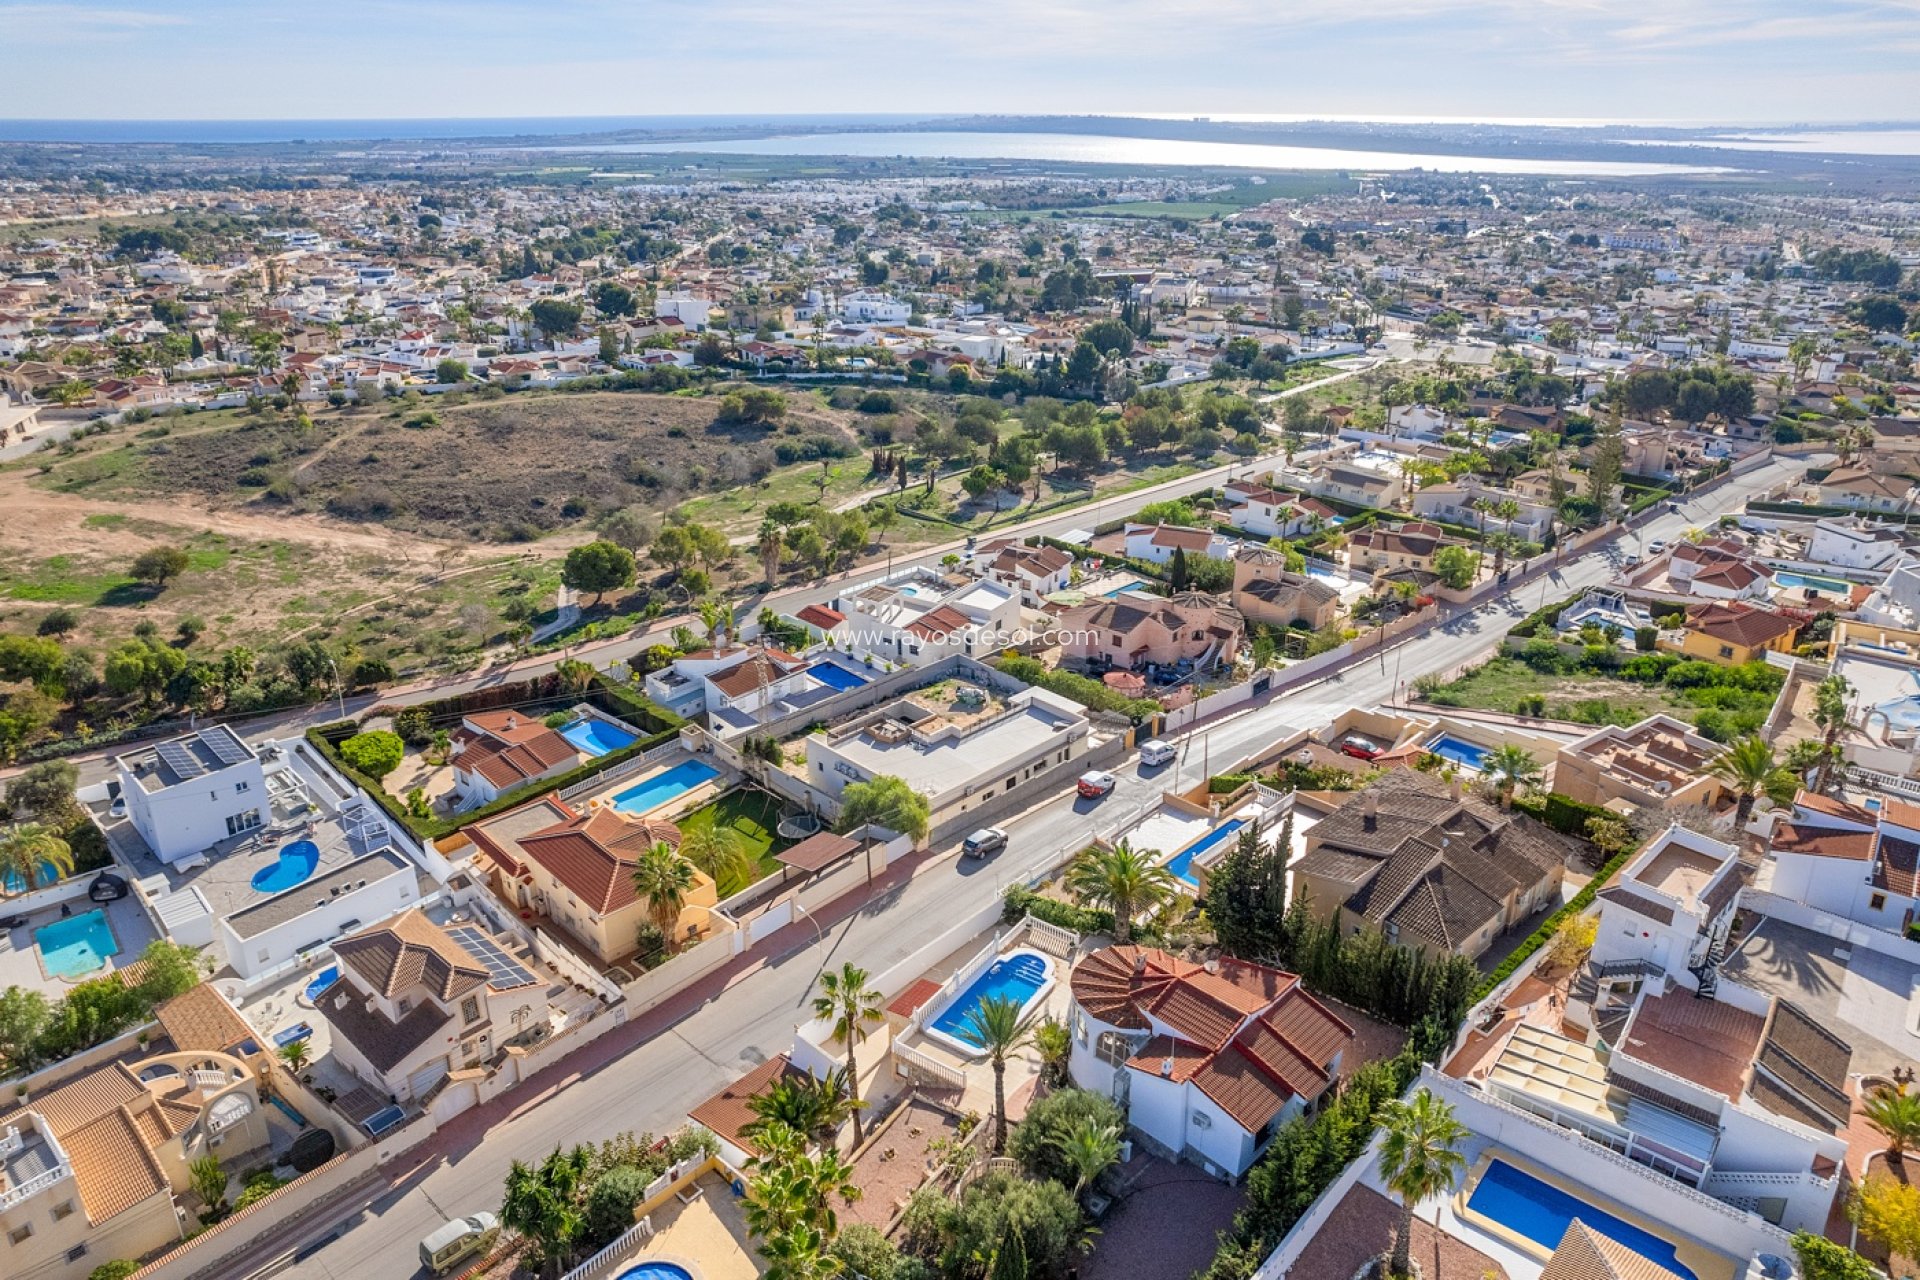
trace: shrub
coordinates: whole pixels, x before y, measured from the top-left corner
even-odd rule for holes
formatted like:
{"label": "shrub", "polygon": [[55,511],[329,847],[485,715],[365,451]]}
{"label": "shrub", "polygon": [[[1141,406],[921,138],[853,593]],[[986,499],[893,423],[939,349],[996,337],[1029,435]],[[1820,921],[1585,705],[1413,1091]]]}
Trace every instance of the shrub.
{"label": "shrub", "polygon": [[383,729],[356,734],[339,745],[339,752],[342,758],[357,771],[377,780],[383,778],[399,766],[404,755],[404,743],[398,734]]}
{"label": "shrub", "polygon": [[125,1280],[140,1270],[141,1264],[132,1260],[116,1259],[98,1265],[89,1272],[88,1280]]}
{"label": "shrub", "polygon": [[587,1196],[584,1214],[583,1242],[589,1251],[602,1247],[633,1226],[633,1210],[643,1197],[653,1175],[631,1165],[618,1165],[606,1171],[594,1184]]}
{"label": "shrub", "polygon": [[1111,1125],[1118,1131],[1125,1131],[1126,1121],[1117,1104],[1104,1095],[1077,1088],[1056,1090],[1032,1104],[1023,1120],[1011,1136],[1008,1152],[1032,1177],[1049,1179],[1072,1187],[1076,1175],[1061,1154],[1060,1143],[1069,1132],[1083,1124]]}
{"label": "shrub", "polygon": [[1879,1273],[1864,1258],[1842,1245],[1810,1232],[1801,1231],[1794,1234],[1791,1242],[1804,1280],[1875,1280]]}

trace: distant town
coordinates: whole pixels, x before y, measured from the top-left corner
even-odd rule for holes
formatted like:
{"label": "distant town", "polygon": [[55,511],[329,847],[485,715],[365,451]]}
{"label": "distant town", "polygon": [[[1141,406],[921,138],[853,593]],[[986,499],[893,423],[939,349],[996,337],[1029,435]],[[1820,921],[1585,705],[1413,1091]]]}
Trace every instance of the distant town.
{"label": "distant town", "polygon": [[0,1274],[24,1279],[911,1280],[1863,1280],[1920,1267],[1920,1202],[1903,1155],[1920,1147],[1920,532],[1920,192],[1893,162],[1834,180],[1718,169],[1625,176],[549,151],[323,143],[293,146],[0,143],[0,1079]]}

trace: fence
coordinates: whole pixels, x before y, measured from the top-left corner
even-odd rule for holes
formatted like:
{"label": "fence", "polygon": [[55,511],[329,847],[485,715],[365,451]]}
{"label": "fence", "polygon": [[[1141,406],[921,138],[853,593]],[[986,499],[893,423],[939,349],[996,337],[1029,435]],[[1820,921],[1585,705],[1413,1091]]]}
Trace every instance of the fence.
{"label": "fence", "polygon": [[732,929],[710,936],[694,946],[682,951],[622,988],[631,1018],[639,1016],[721,967],[736,955]]}
{"label": "fence", "polygon": [[1920,961],[1920,944],[1887,930],[1853,921],[1818,908],[1749,886],[1741,890],[1739,901],[1741,908],[1832,937],[1849,948],[1862,948],[1909,963]]}
{"label": "fence", "polygon": [[680,738],[676,737],[559,791],[558,795],[564,802],[599,794],[613,784],[631,777],[685,749]]}

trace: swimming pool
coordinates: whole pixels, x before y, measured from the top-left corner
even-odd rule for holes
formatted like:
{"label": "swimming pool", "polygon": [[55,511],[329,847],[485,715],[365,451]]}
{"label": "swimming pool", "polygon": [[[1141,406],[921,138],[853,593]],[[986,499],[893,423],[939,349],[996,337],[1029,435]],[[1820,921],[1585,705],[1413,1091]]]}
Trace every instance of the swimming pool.
{"label": "swimming pool", "polygon": [[44,888],[55,884],[63,877],[60,869],[52,862],[42,860],[37,869],[37,874],[32,885],[28,884],[16,868],[8,867],[0,879],[0,885],[9,895],[19,895],[35,888]]}
{"label": "swimming pool", "polygon": [[989,996],[1013,1000],[1017,1004],[1023,1020],[1051,988],[1054,982],[1052,963],[1044,954],[1028,949],[1020,949],[998,958],[974,978],[925,1028],[928,1035],[940,1040],[964,1056],[977,1056],[982,1048],[969,1023],[970,1014]]}
{"label": "swimming pool", "polygon": [[646,1260],[621,1273],[617,1280],[692,1280],[692,1273],[686,1268],[677,1264],[661,1260]]}
{"label": "swimming pool", "polygon": [[822,683],[838,690],[849,690],[860,687],[868,683],[868,679],[834,663],[822,661],[816,663],[809,668],[809,673]]}
{"label": "swimming pool", "polygon": [[1423,748],[1428,752],[1478,772],[1484,769],[1486,759],[1490,753],[1487,749],[1449,734],[1442,733],[1429,740]]}
{"label": "swimming pool", "polygon": [[33,931],[46,970],[50,975],[71,980],[103,968],[109,958],[120,953],[121,948],[102,910],[98,909],[55,921]]}
{"label": "swimming pool", "polygon": [[598,757],[623,749],[637,740],[637,735],[596,717],[588,716],[574,722],[559,730],[560,735],[588,756]]}
{"label": "swimming pool", "polygon": [[1675,1245],[1496,1158],[1487,1165],[1465,1207],[1521,1236],[1551,1254],[1575,1217],[1591,1230],[1614,1241],[1686,1280],[1696,1280],[1695,1274],[1679,1263]]}
{"label": "swimming pool", "polygon": [[687,760],[616,794],[611,804],[619,812],[638,815],[649,812],[689,792],[719,776],[718,769],[699,760]]}
{"label": "swimming pool", "polygon": [[1245,826],[1244,820],[1235,819],[1218,827],[1179,851],[1165,864],[1168,871],[1181,881],[1197,889],[1199,885],[1197,875],[1193,873],[1192,864],[1198,856],[1207,852],[1234,835]]}
{"label": "swimming pool", "polygon": [[255,890],[269,894],[277,894],[296,887],[311,877],[319,861],[319,849],[313,841],[299,840],[282,847],[275,863],[254,873],[250,883]]}
{"label": "swimming pool", "polygon": [[1780,586],[1818,592],[1831,595],[1846,596],[1850,589],[1850,584],[1842,580],[1802,575],[1797,573],[1782,571],[1774,575],[1774,582]]}
{"label": "swimming pool", "polygon": [[304,1003],[310,1006],[315,1005],[320,997],[339,977],[339,970],[337,964],[321,970],[304,988],[301,998]]}

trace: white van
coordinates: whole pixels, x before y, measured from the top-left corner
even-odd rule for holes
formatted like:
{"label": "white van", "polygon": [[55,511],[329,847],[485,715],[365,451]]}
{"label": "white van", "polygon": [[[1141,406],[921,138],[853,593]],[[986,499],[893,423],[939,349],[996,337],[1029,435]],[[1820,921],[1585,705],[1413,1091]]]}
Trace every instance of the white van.
{"label": "white van", "polygon": [[1155,767],[1166,764],[1174,759],[1177,753],[1176,748],[1171,744],[1159,739],[1149,739],[1140,745],[1139,751],[1141,764],[1146,767]]}
{"label": "white van", "polygon": [[437,1228],[419,1243],[419,1256],[422,1265],[436,1275],[443,1275],[460,1262],[489,1251],[498,1238],[501,1230],[496,1214],[480,1212],[465,1217],[452,1220]]}

